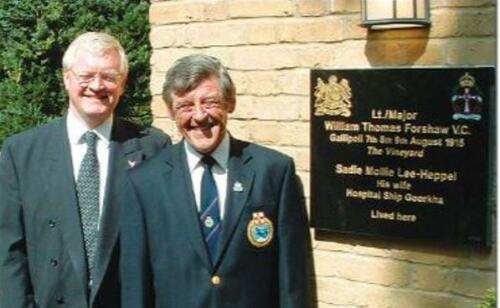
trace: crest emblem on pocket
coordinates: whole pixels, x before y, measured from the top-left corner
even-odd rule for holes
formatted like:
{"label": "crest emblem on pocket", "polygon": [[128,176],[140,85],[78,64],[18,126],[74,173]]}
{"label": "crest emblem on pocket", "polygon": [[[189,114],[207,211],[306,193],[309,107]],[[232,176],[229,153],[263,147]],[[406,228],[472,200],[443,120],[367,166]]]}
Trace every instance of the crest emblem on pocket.
{"label": "crest emblem on pocket", "polygon": [[252,245],[258,248],[264,247],[268,245],[272,240],[274,233],[274,228],[272,222],[265,216],[264,212],[254,212],[252,220],[248,223],[247,230],[247,235],[248,239]]}

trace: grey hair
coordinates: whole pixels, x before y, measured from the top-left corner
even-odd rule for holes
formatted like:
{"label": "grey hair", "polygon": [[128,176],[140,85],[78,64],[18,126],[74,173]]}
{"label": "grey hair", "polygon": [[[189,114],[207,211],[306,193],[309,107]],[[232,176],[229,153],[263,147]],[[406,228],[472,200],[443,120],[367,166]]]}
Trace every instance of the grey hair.
{"label": "grey hair", "polygon": [[63,70],[68,70],[73,66],[77,52],[81,49],[84,49],[94,54],[96,54],[111,50],[115,50],[118,52],[120,59],[120,72],[126,76],[127,76],[129,67],[128,60],[124,49],[118,40],[109,34],[101,32],[87,32],[80,35],[75,39],[74,39],[65,52],[63,58]]}
{"label": "grey hair", "polygon": [[224,101],[229,104],[235,104],[236,98],[236,90],[233,82],[229,74],[226,69],[217,58],[211,56],[199,54],[194,54],[178,59],[168,71],[163,86],[162,96],[168,107],[172,109],[172,98],[171,94],[182,95],[196,88],[202,81],[214,77],[219,79]]}

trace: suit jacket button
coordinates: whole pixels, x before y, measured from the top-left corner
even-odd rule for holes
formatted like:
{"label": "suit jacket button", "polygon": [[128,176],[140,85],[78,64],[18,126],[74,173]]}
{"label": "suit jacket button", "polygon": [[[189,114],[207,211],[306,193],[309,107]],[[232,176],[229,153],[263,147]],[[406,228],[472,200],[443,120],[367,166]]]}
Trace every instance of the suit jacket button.
{"label": "suit jacket button", "polygon": [[49,219],[49,227],[51,228],[55,228],[56,224],[56,222],[55,221],[51,219],[50,221]]}
{"label": "suit jacket button", "polygon": [[216,285],[220,285],[221,281],[221,278],[219,276],[215,275],[213,276],[212,276],[211,280],[212,284],[218,286]]}
{"label": "suit jacket button", "polygon": [[56,259],[52,258],[50,261],[50,264],[54,267],[56,267],[58,265],[58,261]]}
{"label": "suit jacket button", "polygon": [[58,297],[56,300],[57,304],[62,305],[60,304],[64,304],[64,297]]}

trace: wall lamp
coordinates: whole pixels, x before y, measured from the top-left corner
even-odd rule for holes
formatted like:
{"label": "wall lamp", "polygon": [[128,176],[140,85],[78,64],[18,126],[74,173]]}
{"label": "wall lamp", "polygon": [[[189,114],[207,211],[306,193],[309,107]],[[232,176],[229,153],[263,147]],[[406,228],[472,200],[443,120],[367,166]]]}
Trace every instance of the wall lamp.
{"label": "wall lamp", "polygon": [[430,7],[429,0],[361,0],[362,8],[362,26],[373,30],[388,29],[396,29],[418,27],[429,27],[431,23],[430,20]]}

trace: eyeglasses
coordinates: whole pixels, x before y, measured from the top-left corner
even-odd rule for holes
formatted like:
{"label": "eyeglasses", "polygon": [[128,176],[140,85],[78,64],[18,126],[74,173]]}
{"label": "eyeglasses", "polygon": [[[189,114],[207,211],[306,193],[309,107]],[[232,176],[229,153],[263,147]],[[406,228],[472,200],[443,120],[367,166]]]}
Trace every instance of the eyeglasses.
{"label": "eyeglasses", "polygon": [[[195,105],[197,105],[192,101],[184,101],[180,102],[174,103],[174,108],[177,112],[186,113],[191,113],[196,109]],[[206,111],[217,108],[221,108],[222,104],[220,100],[215,98],[212,98],[204,100],[199,104],[202,110]]]}
{"label": "eyeglasses", "polygon": [[122,79],[122,74],[115,72],[109,72],[93,74],[94,73],[80,72],[76,72],[72,70],[69,70],[74,76],[81,87],[88,87],[90,83],[91,83],[98,78],[106,87],[111,88],[118,86]]}

